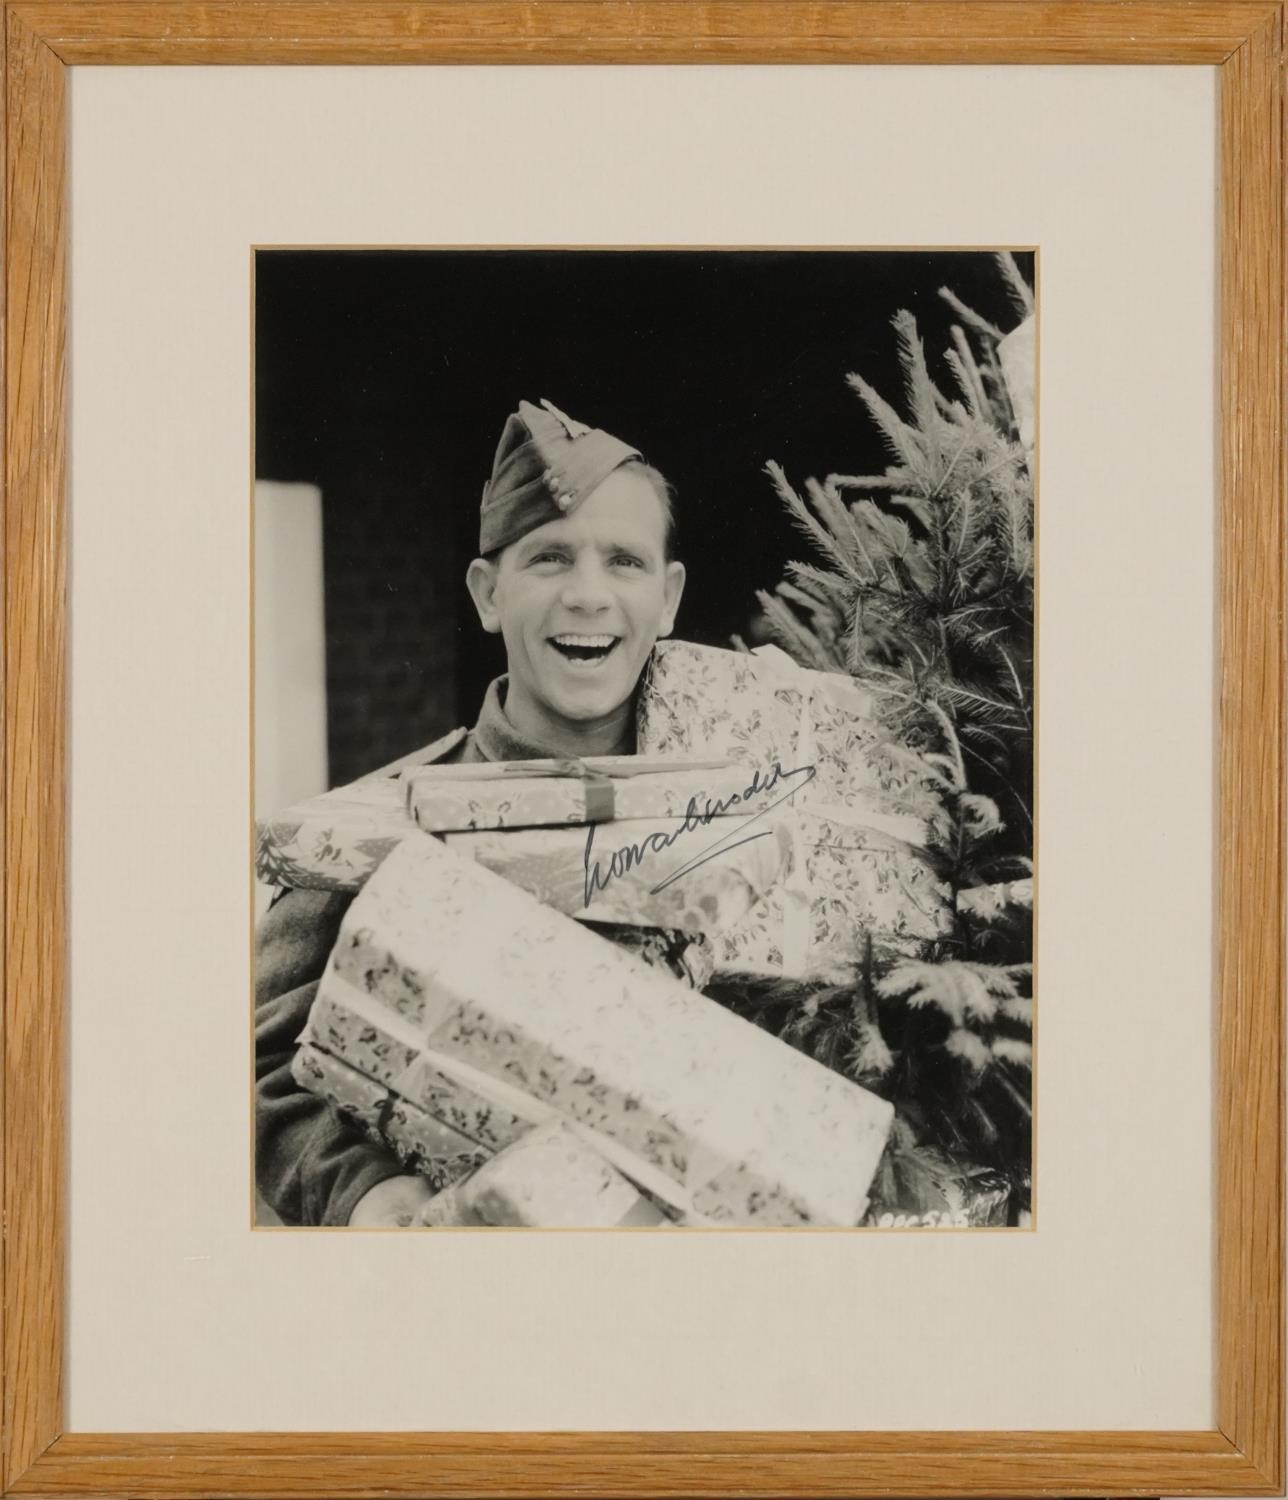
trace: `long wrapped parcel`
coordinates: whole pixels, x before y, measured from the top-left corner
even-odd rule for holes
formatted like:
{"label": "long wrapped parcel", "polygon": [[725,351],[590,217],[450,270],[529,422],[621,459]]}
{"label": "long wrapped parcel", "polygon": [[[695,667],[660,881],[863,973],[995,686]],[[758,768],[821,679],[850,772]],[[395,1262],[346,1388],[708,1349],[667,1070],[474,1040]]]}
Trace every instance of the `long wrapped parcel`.
{"label": "long wrapped parcel", "polygon": [[739,653],[683,642],[658,642],[637,701],[637,739],[642,755],[683,755],[700,746],[706,754],[726,754],[765,777],[781,771],[777,785],[789,792],[780,807],[793,813],[798,843],[791,876],[716,941],[717,974],[799,978],[823,977],[857,963],[867,938],[893,951],[913,951],[950,927],[949,892],[924,855],[927,830],[917,811],[926,789],[895,749],[871,694],[848,675],[804,670],[775,647]]}
{"label": "long wrapped parcel", "polygon": [[891,1125],[892,1106],[666,976],[649,969],[510,884],[429,839],[406,842],[391,855],[349,908],[302,1040],[326,1050],[482,1145],[498,1151],[548,1120],[562,1120],[637,1187],[694,1223],[857,1225]]}
{"label": "long wrapped parcel", "polygon": [[392,1150],[406,1170],[422,1175],[437,1192],[434,1211],[425,1223],[561,1227],[643,1227],[664,1222],[664,1215],[566,1126],[555,1123],[533,1129],[496,1155],[337,1058],[308,1044],[298,1049],[291,1070],[300,1086],[328,1100],[372,1141]]}
{"label": "long wrapped parcel", "polygon": [[330,1100],[343,1115],[359,1126],[370,1140],[393,1150],[405,1168],[425,1177],[435,1189],[445,1189],[464,1178],[488,1161],[491,1153],[368,1076],[318,1048],[308,1045],[298,1048],[292,1066],[293,1077],[305,1089]]}
{"label": "long wrapped parcel", "polygon": [[666,758],[622,756],[560,761],[523,761],[474,765],[421,766],[407,769],[401,775],[410,815],[424,830],[435,833],[590,824],[623,819],[683,818],[691,809],[706,818],[751,812],[771,801],[771,795],[739,766],[723,760],[718,765],[692,756]]}
{"label": "long wrapped parcel", "polygon": [[612,1227],[651,1227],[667,1222],[664,1215],[629,1182],[568,1127],[556,1122],[535,1128],[462,1181],[438,1194],[427,1208],[424,1221],[428,1225],[476,1225],[561,1228]]}
{"label": "long wrapped parcel", "polygon": [[[696,862],[734,824],[725,816],[635,818],[585,827],[515,828],[439,835],[456,849],[527,890],[553,908],[583,921],[674,931],[711,937],[734,928],[756,904],[786,877],[793,854],[793,834],[780,808],[758,818],[755,839],[729,840],[718,858]],[[356,892],[401,841],[425,836],[405,810],[396,778],[387,777],[342,787],[291,807],[259,825],[256,872],[266,884]],[[619,779],[622,786],[672,781],[668,774]],[[463,788],[519,784],[466,780],[450,783]],[[738,767],[734,778],[745,793],[753,779]],[[686,785],[705,773],[684,771],[678,780]],[[558,777],[537,780],[540,787],[559,786]],[[477,771],[494,766],[419,769]]]}

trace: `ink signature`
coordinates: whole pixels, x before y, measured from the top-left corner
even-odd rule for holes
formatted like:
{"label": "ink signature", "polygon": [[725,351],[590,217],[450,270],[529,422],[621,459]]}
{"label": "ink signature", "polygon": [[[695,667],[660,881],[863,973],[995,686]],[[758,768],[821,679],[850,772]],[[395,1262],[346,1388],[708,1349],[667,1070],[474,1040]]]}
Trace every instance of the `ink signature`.
{"label": "ink signature", "polygon": [[697,797],[690,798],[684,817],[674,830],[653,832],[640,842],[627,843],[614,850],[605,865],[592,857],[597,824],[589,824],[584,855],[584,905],[588,908],[596,892],[606,890],[610,883],[646,861],[649,855],[664,852],[683,837],[705,827],[735,804],[748,802],[796,778],[801,778],[745,820],[740,820],[731,831],[702,850],[649,891],[654,895],[706,862],[753,840],[770,835],[768,828],[746,835],[745,830],[812,780],[817,772],[813,764],[786,770],[775,760],[765,776],[758,767],[747,787],[722,799],[706,799],[704,808],[699,809]]}

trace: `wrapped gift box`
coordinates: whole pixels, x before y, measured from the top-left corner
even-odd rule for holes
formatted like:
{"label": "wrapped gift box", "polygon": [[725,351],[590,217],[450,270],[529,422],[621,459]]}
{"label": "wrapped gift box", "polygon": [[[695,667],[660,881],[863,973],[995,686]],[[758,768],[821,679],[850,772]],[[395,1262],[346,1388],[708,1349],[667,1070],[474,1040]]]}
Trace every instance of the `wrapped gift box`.
{"label": "wrapped gift box", "polygon": [[1011,1184],[1005,1175],[989,1168],[966,1168],[944,1186],[950,1209],[971,1227],[1003,1227],[1007,1225],[1011,1196]]}
{"label": "wrapped gift box", "polygon": [[[397,1096],[492,1154],[518,1140],[532,1125],[529,1119],[463,1085],[457,1076],[434,1065],[419,1045],[410,1039],[395,1009],[384,1012],[377,1007],[363,1007],[355,989],[328,969],[314,1002],[301,1042],[301,1051],[311,1047],[338,1058],[381,1088],[383,1094]],[[380,974],[374,966],[368,970],[370,982],[389,998],[403,982],[391,969]],[[367,944],[354,944],[350,962],[363,965],[376,953]]]}
{"label": "wrapped gift box", "polygon": [[[514,829],[443,835],[454,847],[537,896],[546,904],[582,920],[711,936],[734,927],[787,874],[793,851],[791,830],[781,812],[770,811],[756,825],[765,836],[738,843],[682,874],[683,868],[714,845],[731,825],[729,819],[641,819],[584,827]],[[404,809],[396,778],[387,777],[348,785],[294,806],[258,825],[257,875],[265,884],[356,892],[394,847],[420,831]],[[739,768],[736,779],[745,792],[749,777]],[[424,768],[420,770],[488,770],[484,767]],[[637,780],[651,782],[670,779],[649,774]],[[538,778],[538,786],[558,785],[558,781]]]}
{"label": "wrapped gift box", "polygon": [[412,767],[401,774],[409,813],[420,828],[435,833],[511,828],[553,827],[633,819],[710,818],[753,811],[773,799],[760,780],[726,760],[716,765],[690,757],[605,757],[563,761],[523,761],[480,764]]}
{"label": "wrapped gift box", "polygon": [[469,1178],[439,1194],[425,1211],[424,1222],[429,1225],[472,1224],[513,1227],[577,1228],[654,1226],[666,1219],[637,1189],[563,1123],[554,1122],[530,1130],[519,1142],[496,1155]]}
{"label": "wrapped gift box", "polygon": [[949,889],[915,849],[874,829],[865,835],[849,827],[839,828],[826,818],[803,811],[797,815],[799,842],[793,876],[758,903],[741,923],[712,938],[715,972],[722,977],[842,978],[861,960],[866,936],[871,936],[878,951],[886,953],[914,953],[950,928]]}
{"label": "wrapped gift box", "polygon": [[[923,1186],[915,1202],[901,1202],[897,1196],[889,1200],[874,1194],[865,1223],[876,1228],[922,1228],[1004,1227],[1008,1224],[1012,1192],[1010,1181],[1004,1174],[986,1167],[945,1163],[943,1171],[935,1175],[930,1195]],[[936,1206],[927,1207],[927,1196],[935,1197]]]}
{"label": "wrapped gift box", "polygon": [[405,842],[386,861],[349,908],[303,1038],[352,1064],[478,1142],[499,1150],[534,1126],[563,1118],[635,1185],[691,1220],[749,1224],[857,1224],[891,1124],[890,1105],[680,984],[638,962],[489,872],[429,840]]}
{"label": "wrapped gift box", "polygon": [[922,852],[927,830],[914,810],[925,801],[926,783],[894,749],[871,694],[847,675],[806,671],[774,647],[743,654],[678,641],[657,643],[638,698],[637,731],[641,754],[680,755],[700,746],[709,753],[727,754],[764,777],[783,771],[777,786],[789,789],[781,807],[792,811],[797,844],[791,878],[754,906],[742,923],[715,938],[717,974],[802,978],[830,977],[857,963],[867,936],[889,951],[912,952],[951,928],[950,893]]}
{"label": "wrapped gift box", "polygon": [[788,819],[777,809],[758,818],[754,832],[764,836],[730,839],[724,836],[732,825],[726,817],[695,825],[681,820],[634,819],[586,828],[550,828],[445,834],[447,844],[537,897],[545,905],[579,919],[716,936],[735,927],[757,903],[787,876],[793,855],[793,835]]}
{"label": "wrapped gift box", "polygon": [[587,928],[646,964],[668,972],[692,989],[704,990],[713,976],[715,965],[713,945],[708,938],[679,931],[592,922],[586,922]]}
{"label": "wrapped gift box", "polygon": [[488,1151],[365,1074],[311,1045],[298,1048],[292,1067],[293,1077],[303,1088],[329,1100],[374,1142],[393,1150],[407,1170],[423,1176],[439,1191],[466,1177],[490,1159]]}
{"label": "wrapped gift box", "polygon": [[306,889],[358,891],[391,850],[417,829],[406,810],[404,799],[396,777],[384,777],[356,782],[302,802],[259,822],[257,829],[256,877],[265,884]]}

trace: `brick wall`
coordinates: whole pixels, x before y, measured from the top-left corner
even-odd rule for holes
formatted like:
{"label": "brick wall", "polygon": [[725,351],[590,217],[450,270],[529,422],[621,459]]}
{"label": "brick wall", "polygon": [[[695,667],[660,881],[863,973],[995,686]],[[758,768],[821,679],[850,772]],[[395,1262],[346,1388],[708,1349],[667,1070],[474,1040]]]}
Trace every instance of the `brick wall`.
{"label": "brick wall", "polygon": [[435,519],[424,481],[401,483],[385,480],[379,490],[360,490],[356,483],[324,494],[323,546],[326,613],[329,778],[332,786],[348,781],[456,727],[459,720],[458,639],[469,605],[462,585],[467,558],[460,557],[453,527]]}

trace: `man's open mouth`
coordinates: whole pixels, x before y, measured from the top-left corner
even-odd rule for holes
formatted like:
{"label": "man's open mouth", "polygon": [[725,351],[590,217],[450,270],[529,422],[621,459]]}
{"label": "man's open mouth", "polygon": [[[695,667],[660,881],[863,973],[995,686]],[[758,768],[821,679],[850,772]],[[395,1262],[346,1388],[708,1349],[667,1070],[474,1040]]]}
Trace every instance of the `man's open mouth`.
{"label": "man's open mouth", "polygon": [[550,644],[570,663],[593,665],[603,662],[610,656],[620,642],[620,638],[610,634],[578,634],[566,633],[550,638]]}

